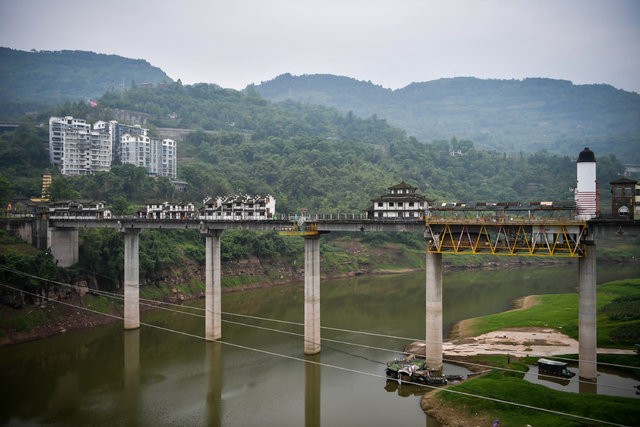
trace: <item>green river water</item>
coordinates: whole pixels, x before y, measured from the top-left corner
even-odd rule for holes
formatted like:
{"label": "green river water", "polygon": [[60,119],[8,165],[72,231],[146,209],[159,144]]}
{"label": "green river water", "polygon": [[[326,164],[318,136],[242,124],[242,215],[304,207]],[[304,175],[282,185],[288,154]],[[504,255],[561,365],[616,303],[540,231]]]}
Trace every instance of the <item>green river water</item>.
{"label": "green river water", "polygon": [[[227,294],[222,296],[223,320],[222,343],[204,342],[203,300],[192,304],[191,315],[158,309],[141,316],[144,324],[138,331],[123,331],[121,322],[92,329],[65,333],[43,340],[0,349],[0,425],[103,426],[347,426],[439,426],[437,422],[424,414],[419,406],[420,394],[405,387],[388,386],[384,378],[384,362],[399,356],[402,346],[414,339],[425,339],[425,299],[424,272],[321,281],[322,353],[305,358],[302,344],[303,290],[302,283]],[[445,335],[457,320],[508,310],[513,299],[532,294],[575,292],[578,284],[578,264],[563,266],[445,272],[443,286]],[[640,277],[640,265],[598,266],[598,283],[629,277]],[[466,369],[446,364],[445,374],[467,374]],[[273,322],[257,318],[276,319],[292,323]],[[359,332],[387,335],[382,337]]]}

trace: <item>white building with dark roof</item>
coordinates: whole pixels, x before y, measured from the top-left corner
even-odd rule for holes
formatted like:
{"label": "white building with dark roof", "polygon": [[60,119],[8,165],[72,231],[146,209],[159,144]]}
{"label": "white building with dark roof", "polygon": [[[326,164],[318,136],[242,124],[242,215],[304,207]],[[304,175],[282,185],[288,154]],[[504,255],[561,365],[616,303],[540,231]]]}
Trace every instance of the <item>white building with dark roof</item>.
{"label": "white building with dark roof", "polygon": [[163,202],[154,202],[147,204],[145,212],[140,212],[138,216],[150,219],[195,219],[195,206],[193,203],[177,202],[171,202],[165,201]]}
{"label": "white building with dark roof", "polygon": [[208,198],[204,200],[204,206],[201,211],[200,219],[211,220],[260,220],[271,219],[275,213],[276,201],[274,197],[270,195],[262,196],[258,195],[254,196],[246,195],[229,195],[227,196],[219,196],[215,198]]}
{"label": "white building with dark roof", "polygon": [[417,187],[414,187],[402,181],[401,183],[388,188],[389,192],[377,198],[371,200],[372,204],[367,211],[368,217],[374,219],[401,219],[422,218],[429,205],[429,201],[424,195],[417,193]]}

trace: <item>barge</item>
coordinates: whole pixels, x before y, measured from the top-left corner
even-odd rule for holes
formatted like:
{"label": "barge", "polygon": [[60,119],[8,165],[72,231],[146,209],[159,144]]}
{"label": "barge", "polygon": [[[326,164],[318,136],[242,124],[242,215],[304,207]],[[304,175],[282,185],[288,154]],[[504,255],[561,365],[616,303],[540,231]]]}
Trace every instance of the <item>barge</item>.
{"label": "barge", "polygon": [[427,369],[425,360],[417,358],[411,357],[400,359],[396,359],[386,363],[386,376],[388,380],[395,380],[399,382],[407,382],[428,385],[446,385],[450,381],[459,381],[463,378],[458,375],[447,376],[439,375],[438,372]]}

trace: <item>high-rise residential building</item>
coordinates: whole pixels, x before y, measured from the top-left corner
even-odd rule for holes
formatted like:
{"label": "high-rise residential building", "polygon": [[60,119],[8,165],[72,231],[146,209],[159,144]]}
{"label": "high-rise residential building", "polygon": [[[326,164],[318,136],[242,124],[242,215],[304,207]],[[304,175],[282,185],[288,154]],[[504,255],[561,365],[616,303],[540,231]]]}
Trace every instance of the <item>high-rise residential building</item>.
{"label": "high-rise residential building", "polygon": [[120,159],[123,164],[132,164],[139,167],[145,167],[149,172],[150,162],[150,143],[151,139],[147,136],[124,134],[120,140],[120,151],[119,155]]}
{"label": "high-rise residential building", "polygon": [[175,141],[171,139],[157,140],[147,136],[125,134],[121,137],[120,144],[120,159],[123,164],[127,163],[146,168],[149,175],[156,176],[163,176],[175,179],[177,175],[177,154]]}
{"label": "high-rise residential building", "polygon": [[177,178],[177,159],[176,142],[171,139],[164,139],[162,140],[151,140],[151,151],[150,174],[158,176],[164,176],[173,179]]}
{"label": "high-rise residential building", "polygon": [[75,176],[110,170],[111,164],[112,140],[111,135],[103,130],[92,130],[91,125],[80,119],[75,119],[69,115],[63,118],[57,117],[51,117],[49,121],[49,146],[51,163],[59,167],[63,175]]}
{"label": "high-rise residential building", "polygon": [[80,119],[75,119],[69,115],[65,117],[50,117],[49,124],[49,150],[50,162],[54,165],[60,166],[62,161],[65,140],[68,132],[70,138],[72,132],[80,130],[87,132],[90,130],[90,125],[85,122],[87,121]]}
{"label": "high-rise residential building", "polygon": [[68,116],[63,118],[51,117],[49,122],[50,138],[49,136],[50,158],[52,164],[59,166],[63,175],[80,175],[102,171],[109,171],[112,163],[119,164],[129,163],[146,169],[148,174],[154,176],[165,176],[175,180],[177,176],[177,159],[176,142],[171,139],[160,140],[149,137],[147,129],[137,125],[126,125],[120,124],[116,121],[98,121],[92,127],[83,120]]}

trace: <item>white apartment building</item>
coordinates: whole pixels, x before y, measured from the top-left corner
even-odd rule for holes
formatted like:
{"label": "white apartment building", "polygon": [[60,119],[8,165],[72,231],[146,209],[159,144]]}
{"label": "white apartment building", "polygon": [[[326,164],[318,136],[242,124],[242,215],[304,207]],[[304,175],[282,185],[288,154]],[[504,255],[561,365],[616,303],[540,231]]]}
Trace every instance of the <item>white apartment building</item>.
{"label": "white apartment building", "polygon": [[51,117],[49,121],[49,147],[51,163],[59,167],[63,175],[75,176],[110,170],[112,154],[112,140],[110,134],[101,130],[92,130],[90,125],[83,120],[69,116],[63,118]]}
{"label": "white apartment building", "polygon": [[76,130],[84,130],[88,132],[90,130],[90,126],[83,119],[75,119],[69,115],[65,117],[50,117],[49,124],[49,152],[50,162],[54,165],[60,165],[62,161],[65,138],[67,132],[72,132]]}
{"label": "white apartment building", "polygon": [[136,166],[143,167],[149,170],[150,163],[151,143],[151,139],[147,136],[125,134],[121,137],[120,144],[120,159],[123,164],[132,164]]}
{"label": "white apartment building", "polygon": [[171,139],[158,140],[148,137],[148,129],[135,125],[123,125],[115,121],[97,121],[92,127],[83,120],[67,116],[63,118],[57,117],[51,117],[49,121],[49,140],[50,160],[53,165],[59,166],[63,175],[81,175],[110,170],[112,163],[128,163],[145,168],[148,174],[154,176],[164,176],[174,180],[177,176],[177,143]]}
{"label": "white apartment building", "polygon": [[123,164],[128,163],[141,167],[145,167],[149,175],[158,176],[163,176],[175,179],[177,175],[177,159],[176,144],[174,140],[170,139],[159,140],[151,138],[145,135],[134,135],[126,134],[121,137],[120,144],[120,159]]}

